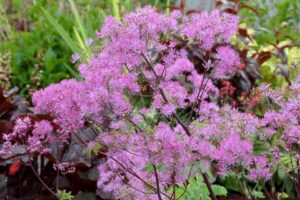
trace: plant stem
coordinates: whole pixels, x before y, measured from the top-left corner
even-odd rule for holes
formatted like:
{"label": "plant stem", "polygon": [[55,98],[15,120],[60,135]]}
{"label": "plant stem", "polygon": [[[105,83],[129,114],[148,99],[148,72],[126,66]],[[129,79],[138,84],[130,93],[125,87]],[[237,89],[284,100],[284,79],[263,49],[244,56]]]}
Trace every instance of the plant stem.
{"label": "plant stem", "polygon": [[270,194],[264,186],[265,195],[266,194],[269,200],[273,200],[272,196]]}
{"label": "plant stem", "polygon": [[210,183],[208,177],[206,173],[203,173],[201,172],[202,175],[205,183],[207,187],[210,194],[211,199],[213,200],[217,200],[216,196],[215,196]]}
{"label": "plant stem", "polygon": [[161,200],[162,200],[162,198],[160,192],[159,180],[157,170],[155,165],[154,164],[152,165],[155,173],[155,178],[157,187],[157,191],[158,199]]}
{"label": "plant stem", "polygon": [[59,200],[59,196],[52,190],[47,186],[47,185],[41,178],[34,168],[31,162],[29,165],[35,175],[43,186],[53,195]]}
{"label": "plant stem", "polygon": [[251,193],[251,192],[245,180],[246,180],[245,175],[244,177],[243,172],[241,172],[242,180],[245,193],[247,197],[247,198],[252,200],[253,199]]}

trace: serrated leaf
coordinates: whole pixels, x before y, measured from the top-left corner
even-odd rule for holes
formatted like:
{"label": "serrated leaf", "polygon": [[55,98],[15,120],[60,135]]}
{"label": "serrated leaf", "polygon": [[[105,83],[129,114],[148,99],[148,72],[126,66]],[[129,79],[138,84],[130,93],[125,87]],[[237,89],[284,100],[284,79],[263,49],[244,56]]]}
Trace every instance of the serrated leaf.
{"label": "serrated leaf", "polygon": [[73,200],[73,196],[74,197],[71,193],[72,192],[68,192],[65,190],[58,190],[58,195],[60,200]]}
{"label": "serrated leaf", "polygon": [[261,199],[266,197],[264,195],[263,192],[255,190],[254,190],[252,191],[251,192],[251,196],[252,196],[256,199]]}
{"label": "serrated leaf", "polygon": [[[199,174],[196,174],[198,175],[194,178],[189,180],[189,183],[185,192],[185,187],[184,185],[180,185],[177,189],[176,187],[176,195],[177,197],[181,196],[180,200],[181,199],[194,200],[209,200],[211,199],[206,185],[203,181],[203,177]],[[227,196],[227,190],[225,187],[218,185],[212,185],[212,187],[213,191],[216,196]],[[172,190],[172,188],[170,188],[170,193]]]}
{"label": "serrated leaf", "polygon": [[281,199],[285,199],[289,198],[289,195],[287,193],[281,192],[283,193],[278,193],[278,197]]}
{"label": "serrated leaf", "polygon": [[215,195],[218,196],[227,196],[228,192],[226,188],[222,186],[218,185],[212,185],[212,189]]}

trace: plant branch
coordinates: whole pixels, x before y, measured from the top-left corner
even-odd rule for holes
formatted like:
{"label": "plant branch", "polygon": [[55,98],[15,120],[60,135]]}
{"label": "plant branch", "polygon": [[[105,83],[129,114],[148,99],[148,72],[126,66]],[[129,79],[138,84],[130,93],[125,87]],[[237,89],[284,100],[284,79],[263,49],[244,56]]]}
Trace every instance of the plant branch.
{"label": "plant branch", "polygon": [[155,178],[156,182],[157,190],[158,199],[161,200],[162,200],[161,194],[160,191],[159,180],[157,170],[155,165],[154,164],[152,165],[155,173]]}
{"label": "plant branch", "polygon": [[215,196],[210,183],[208,177],[206,173],[201,172],[202,175],[205,183],[209,191],[211,199],[213,200],[217,200],[217,198]]}
{"label": "plant branch", "polygon": [[60,199],[58,195],[52,190],[47,185],[41,178],[37,172],[34,168],[31,162],[30,161],[29,166],[32,170],[35,175],[43,186],[53,195],[59,200]]}
{"label": "plant branch", "polygon": [[[157,191],[157,188],[148,183],[140,177],[133,171],[130,169],[129,169],[126,167],[121,163],[117,160],[111,156],[105,153],[106,152],[99,151],[99,153],[104,155],[110,158],[123,168],[123,169],[131,174],[141,181],[147,186],[152,189],[152,190]],[[171,197],[167,194],[161,191],[159,192],[168,198],[169,198]]]}

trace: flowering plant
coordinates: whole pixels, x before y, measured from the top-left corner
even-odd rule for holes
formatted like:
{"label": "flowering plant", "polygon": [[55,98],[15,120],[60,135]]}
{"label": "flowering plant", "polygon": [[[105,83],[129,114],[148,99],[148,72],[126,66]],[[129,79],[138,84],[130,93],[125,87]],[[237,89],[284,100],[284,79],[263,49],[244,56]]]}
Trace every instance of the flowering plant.
{"label": "flowering plant", "polygon": [[[269,180],[281,154],[273,153],[284,144],[277,145],[273,152],[255,150],[256,140],[269,140],[275,136],[278,129],[283,128],[282,137],[285,147],[291,149],[297,142],[299,137],[297,112],[298,94],[295,99],[287,102],[277,101],[271,90],[262,90],[270,97],[284,109],[267,112],[265,117],[261,118],[228,105],[221,106],[220,98],[225,92],[219,88],[220,83],[230,79],[238,72],[244,69],[238,52],[230,44],[230,38],[238,30],[238,17],[215,10],[187,16],[175,11],[168,15],[160,14],[150,7],[146,7],[124,16],[121,23],[112,17],[107,17],[101,31],[95,36],[103,41],[102,52],[94,54],[90,61],[79,66],[81,80],[69,79],[48,87],[35,93],[32,98],[36,114],[47,115],[44,120],[35,120],[31,117],[16,118],[13,128],[3,136],[4,142],[0,155],[4,157],[12,156],[16,147],[23,146],[25,154],[32,156],[41,154],[47,156],[54,164],[53,168],[60,174],[74,173],[79,166],[61,162],[58,156],[48,156],[54,151],[63,152],[66,145],[75,143],[86,148],[92,158],[92,162],[98,161],[99,176],[96,184],[102,193],[108,192],[116,199],[178,199],[185,195],[186,190],[178,194],[179,185],[187,188],[190,180],[201,175],[212,200],[216,199],[211,178],[207,175],[222,176],[233,172],[241,174],[251,181]],[[292,84],[293,94],[298,92],[298,83]],[[75,55],[73,61],[80,59],[80,55]],[[93,40],[88,40],[88,45],[93,46]]]}

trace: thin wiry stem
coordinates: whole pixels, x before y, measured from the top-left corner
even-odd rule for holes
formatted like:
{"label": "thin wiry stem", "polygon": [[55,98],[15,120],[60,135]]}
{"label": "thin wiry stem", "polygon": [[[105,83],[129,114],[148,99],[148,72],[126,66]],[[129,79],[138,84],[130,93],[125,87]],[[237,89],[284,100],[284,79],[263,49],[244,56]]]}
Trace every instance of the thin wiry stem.
{"label": "thin wiry stem", "polygon": [[[154,69],[152,64],[151,63],[146,57],[145,55],[142,55],[146,62],[148,64],[156,79],[157,86],[159,89],[159,91],[165,102],[165,103],[169,103],[167,98],[162,89],[161,87],[160,89],[159,83],[160,85],[160,80],[158,75],[156,73]],[[178,123],[182,126],[188,136],[191,136],[191,134],[189,130],[186,125],[182,122],[175,112],[173,112],[172,115],[175,119],[177,122]]]}
{"label": "thin wiry stem", "polygon": [[[141,181],[148,187],[152,189],[152,190],[156,192],[157,190],[157,188],[148,183],[140,177],[133,171],[130,169],[126,167],[121,163],[117,160],[111,156],[110,156],[104,152],[100,151],[98,152],[110,158],[123,168],[123,169],[131,174]],[[161,191],[159,192],[168,198],[169,198],[171,197],[167,194]]]}
{"label": "thin wiry stem", "polygon": [[[185,185],[185,188],[182,194],[181,193],[177,199],[179,199],[186,193],[187,189],[187,185]],[[193,164],[190,169],[187,181],[189,181],[193,167],[195,166]]]}
{"label": "thin wiry stem", "polygon": [[206,173],[201,173],[203,177],[205,183],[209,191],[211,199],[213,200],[217,200],[216,196],[215,196],[210,183],[208,177]]}
{"label": "thin wiry stem", "polygon": [[176,174],[175,170],[173,170],[172,175],[172,179],[173,189],[171,199],[175,199],[174,200],[176,199],[176,185],[175,178]]}
{"label": "thin wiry stem", "polygon": [[47,185],[41,178],[37,172],[34,168],[31,162],[30,161],[29,166],[32,170],[35,175],[43,186],[53,195],[59,200],[59,196],[52,190]]}
{"label": "thin wiry stem", "polygon": [[[127,182],[122,181],[124,182],[122,183],[126,184],[135,190],[144,194],[148,194],[146,195],[152,194],[156,194],[153,192],[149,193],[151,192],[146,192],[139,189],[135,187]],[[123,178],[120,174],[116,174],[122,179],[123,180]]]}
{"label": "thin wiry stem", "polygon": [[[158,191],[158,189],[150,184],[148,183],[140,177],[133,171],[127,167],[126,167],[116,159],[104,152],[100,151],[99,152],[99,153],[105,155],[107,157],[108,157],[114,161],[126,171],[128,172],[144,183],[147,187],[151,188],[154,192]],[[84,144],[81,144],[87,146],[87,143],[80,138],[80,136],[75,133],[76,137]],[[167,194],[161,191],[160,190],[160,194],[162,194],[168,198],[169,198],[171,197]]]}
{"label": "thin wiry stem", "polygon": [[157,190],[158,199],[161,200],[162,200],[160,189],[159,181],[158,174],[157,170],[155,165],[154,164],[152,165],[155,173],[155,178],[156,182]]}

